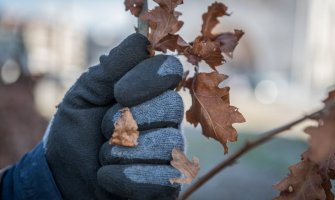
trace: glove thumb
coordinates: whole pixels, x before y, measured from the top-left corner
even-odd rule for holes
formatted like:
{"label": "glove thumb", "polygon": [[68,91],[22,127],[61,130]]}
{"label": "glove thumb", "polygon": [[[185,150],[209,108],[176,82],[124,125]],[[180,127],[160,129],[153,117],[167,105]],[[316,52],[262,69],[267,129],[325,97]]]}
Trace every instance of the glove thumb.
{"label": "glove thumb", "polygon": [[75,108],[95,105],[96,106],[104,106],[114,102],[114,84],[125,74],[139,63],[148,57],[147,46],[150,44],[147,38],[140,34],[136,33],[129,36],[116,47],[110,51],[109,56],[100,56],[100,64],[97,65],[90,68],[87,72],[83,73],[77,81],[67,93],[64,98],[63,103],[75,106]]}

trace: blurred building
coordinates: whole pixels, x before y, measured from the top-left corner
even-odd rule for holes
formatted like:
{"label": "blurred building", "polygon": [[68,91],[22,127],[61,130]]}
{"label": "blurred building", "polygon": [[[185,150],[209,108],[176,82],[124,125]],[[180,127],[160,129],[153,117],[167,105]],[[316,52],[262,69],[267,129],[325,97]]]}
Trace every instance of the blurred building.
{"label": "blurred building", "polygon": [[335,1],[331,0],[318,1],[314,0],[305,1],[301,0],[296,1],[297,8],[295,18],[295,22],[296,26],[294,38],[294,49],[292,63],[293,67],[292,72],[293,76],[302,83],[317,90],[321,90],[335,84],[335,25]]}
{"label": "blurred building", "polygon": [[25,45],[27,49],[27,57],[29,69],[35,74],[40,73],[60,74],[60,75],[68,73],[68,72],[81,70],[86,64],[87,51],[86,50],[86,36],[84,31],[77,30],[67,23],[61,22],[51,22],[33,19],[25,22],[23,26],[23,37]]}
{"label": "blurred building", "polygon": [[[86,65],[87,51],[86,52],[87,37],[84,31],[78,30],[70,25],[71,24],[60,21],[52,21],[34,17],[17,18],[11,13],[9,16],[3,15],[0,19],[0,40],[1,44],[0,49],[0,62],[2,63],[1,68],[9,61],[18,65],[22,74],[57,74],[59,75],[66,74],[72,71],[79,71]],[[3,74],[1,79],[6,80],[6,74]]]}
{"label": "blurred building", "polygon": [[[64,24],[60,23],[56,24],[46,20],[27,17],[23,20],[12,15],[0,15],[0,119],[2,123],[0,125],[0,168],[15,162],[25,153],[35,146],[37,142],[41,139],[47,125],[47,119],[40,114],[40,112],[54,111],[54,105],[59,103],[64,83],[62,77],[66,74],[81,71],[86,62],[86,34],[73,28],[68,24]],[[42,109],[44,104],[49,110]]]}

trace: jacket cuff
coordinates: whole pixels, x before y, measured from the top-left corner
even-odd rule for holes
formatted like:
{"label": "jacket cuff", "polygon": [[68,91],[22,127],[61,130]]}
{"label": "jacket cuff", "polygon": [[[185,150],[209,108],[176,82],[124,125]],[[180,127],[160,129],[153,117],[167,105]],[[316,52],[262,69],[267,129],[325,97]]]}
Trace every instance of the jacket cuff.
{"label": "jacket cuff", "polygon": [[54,180],[51,172],[47,163],[44,153],[43,144],[39,143],[30,153],[27,153],[20,161],[10,168],[5,171],[2,178],[0,185],[0,199],[6,200],[9,199],[28,199],[26,200],[35,199],[62,199],[61,195],[58,189]]}
{"label": "jacket cuff", "polygon": [[4,174],[8,169],[12,167],[12,165],[10,165],[2,169],[0,169],[0,183],[1,185],[1,181]]}

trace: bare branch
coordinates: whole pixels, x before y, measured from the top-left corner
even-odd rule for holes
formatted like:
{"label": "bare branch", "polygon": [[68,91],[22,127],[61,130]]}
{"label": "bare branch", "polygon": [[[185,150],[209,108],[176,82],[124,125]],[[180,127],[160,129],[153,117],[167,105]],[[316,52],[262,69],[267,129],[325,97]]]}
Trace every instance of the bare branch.
{"label": "bare branch", "polygon": [[238,159],[240,157],[245,154],[264,143],[274,138],[274,136],[290,129],[294,126],[308,119],[318,119],[322,114],[327,114],[329,110],[335,107],[335,99],[334,101],[325,106],[324,108],[305,116],[298,119],[282,126],[266,132],[262,133],[260,137],[252,141],[248,141],[238,150],[226,159],[220,163],[207,173],[201,177],[179,197],[179,200],[184,200],[186,199],[219,172],[229,166],[235,163]]}

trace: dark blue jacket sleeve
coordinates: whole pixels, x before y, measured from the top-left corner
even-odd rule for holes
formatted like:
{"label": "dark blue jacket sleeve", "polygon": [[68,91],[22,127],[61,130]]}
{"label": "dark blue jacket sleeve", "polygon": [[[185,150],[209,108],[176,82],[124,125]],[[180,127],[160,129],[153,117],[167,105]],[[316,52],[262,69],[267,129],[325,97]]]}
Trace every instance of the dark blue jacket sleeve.
{"label": "dark blue jacket sleeve", "polygon": [[22,200],[20,199],[28,200],[51,199],[55,200],[62,199],[61,195],[56,185],[49,167],[44,154],[43,144],[41,143],[30,152],[25,155],[20,161],[10,168],[4,172],[0,185],[0,199],[5,200]]}

